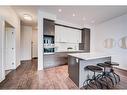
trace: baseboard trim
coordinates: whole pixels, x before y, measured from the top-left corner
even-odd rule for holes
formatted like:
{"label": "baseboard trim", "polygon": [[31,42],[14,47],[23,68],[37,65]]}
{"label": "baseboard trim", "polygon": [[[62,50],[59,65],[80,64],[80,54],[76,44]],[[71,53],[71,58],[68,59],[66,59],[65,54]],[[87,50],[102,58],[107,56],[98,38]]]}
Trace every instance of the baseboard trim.
{"label": "baseboard trim", "polygon": [[31,61],[33,59],[28,59],[30,60],[22,60],[19,62]]}
{"label": "baseboard trim", "polygon": [[120,70],[127,72],[127,70],[121,68],[115,67],[113,68]]}
{"label": "baseboard trim", "polygon": [[4,79],[6,78],[1,78],[0,80],[0,84]]}
{"label": "baseboard trim", "polygon": [[38,57],[34,57],[31,59],[38,59]]}

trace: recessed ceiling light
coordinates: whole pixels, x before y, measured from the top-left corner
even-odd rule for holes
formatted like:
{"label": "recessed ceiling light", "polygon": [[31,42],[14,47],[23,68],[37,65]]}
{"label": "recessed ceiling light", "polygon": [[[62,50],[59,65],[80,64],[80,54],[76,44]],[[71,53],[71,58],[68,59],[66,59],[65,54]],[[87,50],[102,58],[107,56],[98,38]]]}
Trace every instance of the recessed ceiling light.
{"label": "recessed ceiling light", "polygon": [[25,20],[31,21],[32,20],[32,16],[28,15],[29,14],[24,14],[23,16]]}
{"label": "recessed ceiling light", "polygon": [[93,21],[92,19],[91,23],[95,23],[94,19]]}
{"label": "recessed ceiling light", "polygon": [[75,15],[73,12],[72,16],[74,17]]}
{"label": "recessed ceiling light", "polygon": [[83,18],[84,22],[86,19],[84,16]]}
{"label": "recessed ceiling light", "polygon": [[62,12],[62,9],[58,9],[59,12]]}

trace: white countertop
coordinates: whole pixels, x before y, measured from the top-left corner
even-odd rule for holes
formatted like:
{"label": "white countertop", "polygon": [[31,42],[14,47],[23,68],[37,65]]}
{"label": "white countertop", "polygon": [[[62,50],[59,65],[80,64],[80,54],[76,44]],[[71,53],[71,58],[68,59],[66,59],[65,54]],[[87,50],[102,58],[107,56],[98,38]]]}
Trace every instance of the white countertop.
{"label": "white countertop", "polygon": [[57,53],[66,53],[67,51],[67,53],[80,52],[84,52],[84,50],[67,50],[65,51],[54,51]]}
{"label": "white countertop", "polygon": [[91,53],[78,53],[68,54],[68,55],[76,57],[82,59],[87,60],[94,59],[108,57],[112,57],[108,54],[97,52],[93,52]]}
{"label": "white countertop", "polygon": [[48,53],[44,53],[44,55],[51,55],[56,53],[54,52],[50,52]]}

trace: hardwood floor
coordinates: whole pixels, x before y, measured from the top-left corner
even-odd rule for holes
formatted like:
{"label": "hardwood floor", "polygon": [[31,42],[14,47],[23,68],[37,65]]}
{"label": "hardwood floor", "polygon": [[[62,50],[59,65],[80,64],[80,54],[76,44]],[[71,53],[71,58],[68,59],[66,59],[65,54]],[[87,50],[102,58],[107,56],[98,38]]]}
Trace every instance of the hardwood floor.
{"label": "hardwood floor", "polygon": [[[26,61],[22,62],[22,64],[15,70],[14,70],[7,75],[5,80],[4,81],[0,83],[0,89],[78,89],[78,88],[74,83],[68,76],[68,69],[67,65],[51,68],[39,71],[37,71],[37,59],[33,59],[32,61]],[[116,69],[116,72],[120,75],[121,79],[121,82],[114,88],[117,89],[127,89],[127,72],[122,70]]]}
{"label": "hardwood floor", "polygon": [[0,89],[78,89],[78,88],[68,76],[67,69],[67,65],[57,67],[43,70],[39,71],[37,71],[37,60],[33,59],[35,60],[23,62],[22,63],[16,70],[14,70],[6,76],[6,79],[1,83],[0,84]]}
{"label": "hardwood floor", "polygon": [[117,69],[116,67],[115,71],[119,76],[120,74],[120,78],[121,80],[119,84],[120,85],[118,85],[113,89],[127,89],[127,71],[121,69]]}

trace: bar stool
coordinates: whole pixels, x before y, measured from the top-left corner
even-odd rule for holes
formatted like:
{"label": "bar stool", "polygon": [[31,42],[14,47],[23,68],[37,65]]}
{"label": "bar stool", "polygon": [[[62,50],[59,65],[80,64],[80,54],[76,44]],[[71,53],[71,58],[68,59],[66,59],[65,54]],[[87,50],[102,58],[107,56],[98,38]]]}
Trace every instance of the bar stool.
{"label": "bar stool", "polygon": [[111,66],[110,72],[114,77],[116,85],[117,84],[120,82],[120,76],[119,75],[115,73],[114,68],[114,66],[119,66],[119,64],[115,62],[107,61],[103,63],[107,64]]}
{"label": "bar stool", "polygon": [[[103,63],[98,63],[97,66],[99,66],[103,68],[103,71],[102,75],[99,76],[98,79],[100,78],[102,80],[107,84],[108,88],[112,88],[114,86],[114,82],[110,75],[110,73],[105,70],[108,68],[110,69],[111,67],[111,65]],[[110,85],[110,83],[111,83],[111,84]]]}
{"label": "bar stool", "polygon": [[[104,70],[103,69],[97,66],[91,65],[89,65],[84,68],[85,70],[93,72],[93,74],[92,78],[88,78],[85,82],[84,80],[83,86],[87,89],[88,87],[93,88],[93,87],[92,86],[95,86],[97,87],[95,88],[102,89],[102,85],[101,82],[98,81],[96,77],[96,73],[100,73]],[[92,85],[91,87],[91,83]]]}

